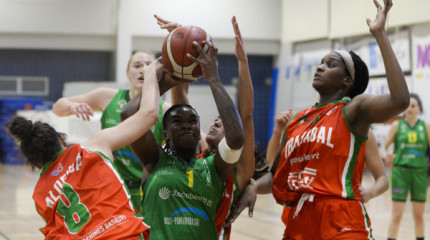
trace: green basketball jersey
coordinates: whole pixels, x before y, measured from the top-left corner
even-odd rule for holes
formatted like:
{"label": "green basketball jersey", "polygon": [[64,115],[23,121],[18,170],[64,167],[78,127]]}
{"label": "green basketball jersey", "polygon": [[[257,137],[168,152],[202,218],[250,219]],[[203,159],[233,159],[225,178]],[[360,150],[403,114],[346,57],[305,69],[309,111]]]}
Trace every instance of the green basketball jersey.
{"label": "green basketball jersey", "polygon": [[194,239],[198,240],[205,239],[217,239],[217,231],[215,225],[215,219],[217,208],[222,196],[223,188],[223,183],[216,170],[213,156],[199,158],[195,158],[188,162],[176,157],[163,152],[153,171],[143,186],[142,214],[147,224],[151,226],[151,230],[150,239]]}
{"label": "green basketball jersey", "polygon": [[426,129],[425,122],[419,119],[413,128],[403,119],[398,122],[398,128],[397,132],[395,136],[395,158],[393,162],[394,166],[399,166],[415,168],[427,168],[426,152],[428,144],[428,141]]}
{"label": "green basketball jersey", "polygon": [[[139,160],[133,153],[128,145],[113,152],[114,158],[114,163],[118,171],[125,181],[135,181],[140,182],[142,175],[143,167]],[[103,129],[112,127],[118,125],[121,121],[120,114],[125,105],[130,101],[129,90],[124,90],[120,89],[116,94],[109,104],[108,104],[103,112],[101,119],[101,128]],[[163,114],[162,107],[164,100],[160,99],[159,116],[158,121],[151,128],[157,143],[161,144],[162,140],[162,135],[163,129],[162,124]]]}

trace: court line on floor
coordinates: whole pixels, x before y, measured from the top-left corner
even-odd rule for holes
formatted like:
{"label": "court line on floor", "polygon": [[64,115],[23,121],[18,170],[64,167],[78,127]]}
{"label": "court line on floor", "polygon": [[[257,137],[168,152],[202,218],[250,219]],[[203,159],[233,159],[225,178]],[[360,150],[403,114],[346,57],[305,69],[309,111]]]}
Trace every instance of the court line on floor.
{"label": "court line on floor", "polygon": [[4,238],[6,240],[10,240],[6,235],[1,232],[0,231],[0,236]]}

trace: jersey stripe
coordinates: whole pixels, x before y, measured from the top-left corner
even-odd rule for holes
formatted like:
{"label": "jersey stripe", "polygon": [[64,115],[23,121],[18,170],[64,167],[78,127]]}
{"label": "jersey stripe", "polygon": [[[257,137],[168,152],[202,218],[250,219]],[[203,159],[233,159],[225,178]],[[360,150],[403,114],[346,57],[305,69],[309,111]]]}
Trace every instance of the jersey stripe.
{"label": "jersey stripe", "polygon": [[342,175],[342,197],[347,198],[347,197],[350,193],[351,189],[349,183],[347,187],[347,176],[350,170],[351,162],[352,159],[354,154],[355,138],[355,137],[351,132],[350,134],[350,145],[348,157],[347,161],[346,161]]}
{"label": "jersey stripe", "polygon": [[369,216],[368,215],[366,210],[362,202],[360,201],[358,201],[362,209],[363,216],[365,227],[368,232],[368,239],[375,240],[372,235],[372,230],[370,226]]}

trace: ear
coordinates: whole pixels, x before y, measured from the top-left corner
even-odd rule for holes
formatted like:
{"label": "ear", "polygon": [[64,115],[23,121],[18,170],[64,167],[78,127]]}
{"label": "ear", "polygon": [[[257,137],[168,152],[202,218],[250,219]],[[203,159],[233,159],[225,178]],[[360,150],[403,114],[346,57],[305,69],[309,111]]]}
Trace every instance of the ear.
{"label": "ear", "polygon": [[352,87],[354,83],[354,82],[350,76],[345,76],[345,77],[343,81],[344,85],[349,89],[352,88]]}
{"label": "ear", "polygon": [[129,70],[127,68],[126,73],[126,75],[130,82]]}
{"label": "ear", "polygon": [[66,141],[66,138],[65,137],[61,132],[60,136],[60,140],[61,144],[63,147],[64,148],[66,148],[68,145]]}
{"label": "ear", "polygon": [[166,132],[165,129],[162,133],[163,138],[167,143],[168,137],[167,130]]}

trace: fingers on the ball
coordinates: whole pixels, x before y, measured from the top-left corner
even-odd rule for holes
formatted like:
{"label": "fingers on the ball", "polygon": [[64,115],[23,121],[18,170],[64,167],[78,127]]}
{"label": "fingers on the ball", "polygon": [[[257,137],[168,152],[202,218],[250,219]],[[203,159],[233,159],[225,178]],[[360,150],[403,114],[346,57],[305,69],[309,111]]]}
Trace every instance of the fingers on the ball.
{"label": "fingers on the ball", "polygon": [[203,51],[201,47],[198,43],[199,42],[193,41],[193,45],[196,47],[200,54],[201,53],[203,52]]}
{"label": "fingers on the ball", "polygon": [[189,58],[193,61],[198,61],[198,59],[191,55],[192,54],[187,53],[187,57]]}

